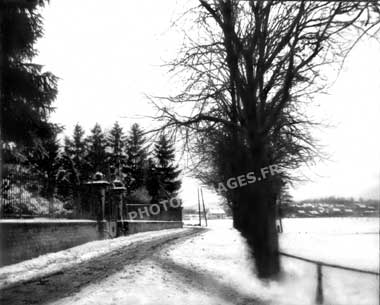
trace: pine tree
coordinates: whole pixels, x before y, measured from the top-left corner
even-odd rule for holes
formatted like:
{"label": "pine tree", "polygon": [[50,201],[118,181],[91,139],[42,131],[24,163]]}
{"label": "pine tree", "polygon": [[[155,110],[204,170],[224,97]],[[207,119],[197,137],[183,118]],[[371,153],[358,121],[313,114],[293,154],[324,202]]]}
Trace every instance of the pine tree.
{"label": "pine tree", "polygon": [[175,197],[177,192],[181,186],[181,182],[178,178],[181,172],[178,168],[178,166],[174,165],[175,157],[175,153],[174,145],[170,143],[165,135],[162,135],[159,140],[154,149],[154,153],[155,163],[151,162],[149,170],[150,174],[150,180],[148,184],[149,185],[148,189],[153,199],[166,199],[170,198]]}
{"label": "pine tree", "polygon": [[146,170],[147,160],[147,156],[145,144],[147,140],[143,137],[144,132],[136,122],[132,126],[128,137],[126,143],[127,161],[126,166],[124,170],[127,175],[126,183],[129,193],[143,186],[144,184],[144,174]]}
{"label": "pine tree", "polygon": [[90,168],[91,176],[97,172],[101,172],[103,174],[108,175],[108,155],[106,151],[107,143],[105,136],[100,126],[97,122],[94,127],[91,131],[91,134],[86,140],[88,147],[88,152],[86,158],[89,164]]}
{"label": "pine tree", "polygon": [[24,153],[27,157],[28,162],[31,166],[33,171],[37,173],[41,177],[44,182],[42,194],[50,199],[53,195],[57,180],[56,181],[57,174],[59,170],[60,145],[57,136],[59,131],[58,130],[51,138],[42,140],[42,149],[27,150],[29,151]]}
{"label": "pine tree", "polygon": [[66,154],[70,156],[74,161],[75,163],[79,163],[84,159],[86,152],[86,144],[84,136],[85,134],[84,129],[78,124],[76,124],[74,128],[73,135],[71,141],[67,136],[65,139],[65,144],[64,149]]}
{"label": "pine tree", "polygon": [[42,66],[31,62],[38,53],[34,46],[37,40],[43,36],[42,17],[39,12],[45,1],[39,1],[25,1],[24,7],[9,3],[1,4],[0,17],[0,45],[1,49],[0,60],[1,124],[1,133],[2,141],[31,146],[36,144],[40,144],[42,139],[48,139],[54,136],[54,125],[48,122],[48,115],[53,109],[52,104],[57,94],[57,77],[49,72],[42,72]]}
{"label": "pine tree", "polygon": [[107,143],[111,150],[110,155],[109,161],[110,167],[114,169],[114,174],[119,177],[121,177],[121,169],[125,166],[126,160],[124,152],[124,146],[125,138],[123,130],[116,121],[107,138]]}
{"label": "pine tree", "polygon": [[147,170],[146,185],[148,192],[152,199],[151,200],[152,203],[157,203],[159,200],[160,186],[159,177],[157,173],[154,160],[150,157],[148,160]]}
{"label": "pine tree", "polygon": [[64,171],[73,172],[70,174],[72,177],[71,181],[75,181],[79,178],[80,183],[89,179],[89,166],[87,160],[86,161],[87,147],[85,137],[84,138],[85,133],[82,127],[77,123],[74,128],[72,139],[65,137],[64,152],[61,162],[61,169]]}

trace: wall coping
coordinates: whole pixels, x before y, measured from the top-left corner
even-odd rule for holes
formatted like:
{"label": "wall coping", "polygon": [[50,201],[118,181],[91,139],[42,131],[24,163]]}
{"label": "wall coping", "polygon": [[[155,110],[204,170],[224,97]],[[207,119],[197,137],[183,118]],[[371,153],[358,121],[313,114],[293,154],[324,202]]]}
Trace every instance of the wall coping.
{"label": "wall coping", "polygon": [[[0,224],[3,223],[13,223],[17,224],[30,223],[34,224],[43,223],[97,223],[99,222],[95,220],[81,219],[0,219]],[[141,223],[182,223],[182,221],[177,221],[157,220],[123,220],[122,222]],[[99,221],[104,223],[108,221],[104,220],[103,221]],[[117,220],[117,222],[121,222],[121,221],[122,220]]]}
{"label": "wall coping", "polygon": [[45,219],[38,218],[34,219],[0,219],[0,224],[3,223],[12,223],[19,224],[30,223],[34,224],[43,223],[97,223],[97,221],[96,220],[82,219]]}
{"label": "wall coping", "polygon": [[[173,221],[157,220],[123,220],[122,222],[139,223],[182,223],[182,221]],[[118,220],[118,222],[121,222],[121,220]]]}

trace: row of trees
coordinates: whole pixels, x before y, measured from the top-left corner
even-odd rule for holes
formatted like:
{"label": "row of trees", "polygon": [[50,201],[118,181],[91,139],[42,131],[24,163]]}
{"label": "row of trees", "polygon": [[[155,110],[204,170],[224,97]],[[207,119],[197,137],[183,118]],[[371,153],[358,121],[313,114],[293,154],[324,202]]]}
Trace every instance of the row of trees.
{"label": "row of trees", "polygon": [[42,142],[44,154],[35,149],[28,152],[24,163],[31,165],[33,170],[41,174],[47,181],[45,193],[51,196],[54,192],[65,198],[78,197],[82,185],[93,178],[99,172],[103,174],[107,180],[111,181],[117,179],[122,181],[126,185],[128,195],[132,195],[137,191],[150,195],[138,199],[156,201],[165,198],[175,196],[181,185],[179,178],[180,172],[175,164],[175,157],[173,144],[169,141],[165,135],[161,135],[151,150],[144,136],[144,132],[137,124],[133,124],[128,135],[125,135],[120,125],[116,122],[113,127],[108,133],[104,132],[99,124],[95,125],[87,137],[83,128],[77,124],[74,128],[72,137],[65,137],[63,148],[58,144],[57,135]]}
{"label": "row of trees", "polygon": [[174,149],[165,136],[161,137],[150,154],[141,129],[134,124],[129,136],[125,136],[121,127],[116,123],[109,133],[104,133],[98,123],[91,131],[89,136],[85,138],[83,129],[77,124],[72,138],[66,138],[63,149],[57,139],[63,128],[49,121],[49,116],[53,109],[53,103],[58,93],[57,82],[58,78],[50,72],[44,71],[43,66],[32,62],[39,51],[35,47],[36,41],[43,36],[43,19],[40,13],[47,1],[43,0],[21,1],[2,3],[0,9],[0,91],[1,105],[0,122],[1,158],[0,181],[11,176],[13,166],[3,166],[17,164],[23,167],[22,172],[32,171],[40,176],[43,181],[43,195],[49,197],[57,190],[65,197],[75,195],[84,181],[89,180],[95,172],[101,171],[110,179],[117,177],[125,182],[129,194],[145,186],[154,200],[167,196],[173,196],[180,187],[180,182],[177,178],[180,172],[174,165]]}
{"label": "row of trees", "polygon": [[[279,248],[276,227],[276,203],[285,185],[291,181],[291,172],[305,162],[309,162],[319,155],[318,148],[309,130],[316,124],[305,115],[306,102],[312,101],[314,94],[324,89],[327,84],[322,72],[324,66],[335,64],[339,67],[358,40],[367,33],[374,34],[379,27],[380,5],[378,1],[273,1],[199,0],[198,7],[191,9],[186,16],[193,19],[191,32],[183,28],[186,41],[170,67],[186,81],[184,88],[177,95],[153,100],[161,114],[157,120],[166,122],[162,128],[183,135],[185,144],[196,155],[203,166],[197,166],[198,176],[206,183],[212,185],[229,177],[235,177],[251,171],[259,173],[260,169],[271,164],[281,165],[284,174],[273,176],[245,187],[229,190],[223,194],[232,208],[235,226],[243,235],[252,252],[259,277],[275,277],[280,271]],[[186,17],[186,25],[190,23]]]}

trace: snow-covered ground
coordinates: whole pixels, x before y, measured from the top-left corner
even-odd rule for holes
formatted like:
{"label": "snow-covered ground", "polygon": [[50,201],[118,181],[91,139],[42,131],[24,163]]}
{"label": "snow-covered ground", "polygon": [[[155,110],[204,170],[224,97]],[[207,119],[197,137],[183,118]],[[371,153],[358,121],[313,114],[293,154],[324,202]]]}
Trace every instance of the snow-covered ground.
{"label": "snow-covered ground", "polygon": [[[379,272],[379,219],[375,218],[301,218],[283,220],[284,233],[280,235],[280,247],[283,252],[296,255],[315,260],[371,271]],[[267,303],[279,305],[284,304],[314,304],[316,292],[316,265],[289,258],[282,258],[282,267],[284,271],[284,277],[278,282],[261,283],[254,276],[244,242],[237,232],[232,229],[223,229],[223,221],[209,221],[211,227],[220,229],[203,236],[208,237],[202,248],[206,249],[213,248],[213,254],[205,255],[202,266],[252,297],[256,296]],[[325,304],[357,305],[362,304],[374,305],[379,304],[379,277],[355,272],[323,267],[323,285],[325,300]],[[183,260],[183,256],[179,255],[177,248],[173,253],[177,260]],[[185,264],[195,261],[190,256]],[[197,257],[196,261],[203,260]]]}
{"label": "snow-covered ground", "polygon": [[[239,304],[307,305],[315,303],[316,283],[316,265],[289,258],[282,258],[284,276],[278,281],[262,282],[256,278],[244,241],[233,227],[230,220],[216,220],[208,222],[211,229],[202,234],[176,240],[167,244],[149,243],[149,241],[159,240],[163,233],[163,242],[168,240],[173,231],[177,237],[190,230],[167,230],[163,232],[149,232],[119,239],[95,242],[54,254],[45,255],[37,259],[11,266],[0,268],[0,279],[7,285],[4,281],[13,282],[24,278],[23,272],[42,273],[59,272],[60,267],[70,264],[69,269],[61,274],[44,277],[37,283],[33,282],[13,289],[9,288],[4,290],[9,298],[14,293],[29,293],[28,299],[39,293],[33,300],[34,304],[64,305],[118,304],[185,304],[210,305]],[[375,271],[379,269],[378,261],[379,253],[379,219],[355,219],[343,218],[339,219],[305,218],[305,219],[284,219],[284,233],[280,236],[281,251],[313,259]],[[379,305],[379,277],[375,276],[323,267],[323,283],[325,304],[344,305]],[[13,304],[23,304],[21,299]]]}
{"label": "snow-covered ground", "polygon": [[379,270],[379,219],[375,218],[299,218],[297,219],[285,219],[283,222],[284,233],[280,237],[280,244],[282,252],[284,252],[329,263],[378,272]]}
{"label": "snow-covered ground", "polygon": [[88,262],[92,259],[97,258],[105,254],[113,252],[137,243],[146,242],[159,238],[185,233],[190,229],[169,229],[158,231],[141,233],[119,238],[91,242],[65,250],[53,253],[42,255],[36,258],[0,268],[0,289],[7,287],[15,283],[27,281],[31,280],[37,277],[42,277],[59,271],[65,268],[69,268],[77,265],[81,263]]}

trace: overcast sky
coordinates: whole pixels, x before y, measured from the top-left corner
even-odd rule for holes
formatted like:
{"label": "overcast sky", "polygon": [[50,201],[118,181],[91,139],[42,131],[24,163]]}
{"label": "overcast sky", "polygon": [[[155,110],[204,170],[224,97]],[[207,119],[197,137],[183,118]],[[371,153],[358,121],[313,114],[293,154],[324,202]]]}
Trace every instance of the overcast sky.
{"label": "overcast sky", "polygon": [[[52,120],[65,126],[65,133],[70,135],[75,124],[80,123],[88,132],[98,121],[104,129],[110,129],[116,120],[127,130],[133,122],[141,123],[145,128],[149,128],[150,122],[145,119],[137,119],[137,116],[153,114],[150,106],[143,94],[166,95],[173,90],[174,82],[160,65],[166,60],[175,58],[177,48],[181,42],[181,36],[171,29],[171,23],[183,9],[180,2],[175,0],[155,1],[135,1],[115,0],[107,2],[96,0],[51,0],[49,5],[42,11],[45,21],[45,37],[36,45],[40,52],[36,62],[44,64],[46,69],[60,77],[58,98],[55,103],[56,111],[52,116]],[[349,56],[342,72],[327,96],[318,96],[315,107],[308,109],[317,119],[330,122],[335,126],[322,130],[316,130],[315,134],[321,142],[330,156],[330,160],[302,170],[312,181],[297,185],[292,192],[295,199],[300,199],[333,195],[337,196],[379,198],[380,170],[380,143],[379,139],[380,125],[380,43],[372,41],[362,41]],[[195,204],[197,184],[194,179],[184,178],[182,195],[186,206]],[[213,203],[219,200],[212,192],[205,192],[206,202]],[[186,1],[190,6],[192,1]]]}

